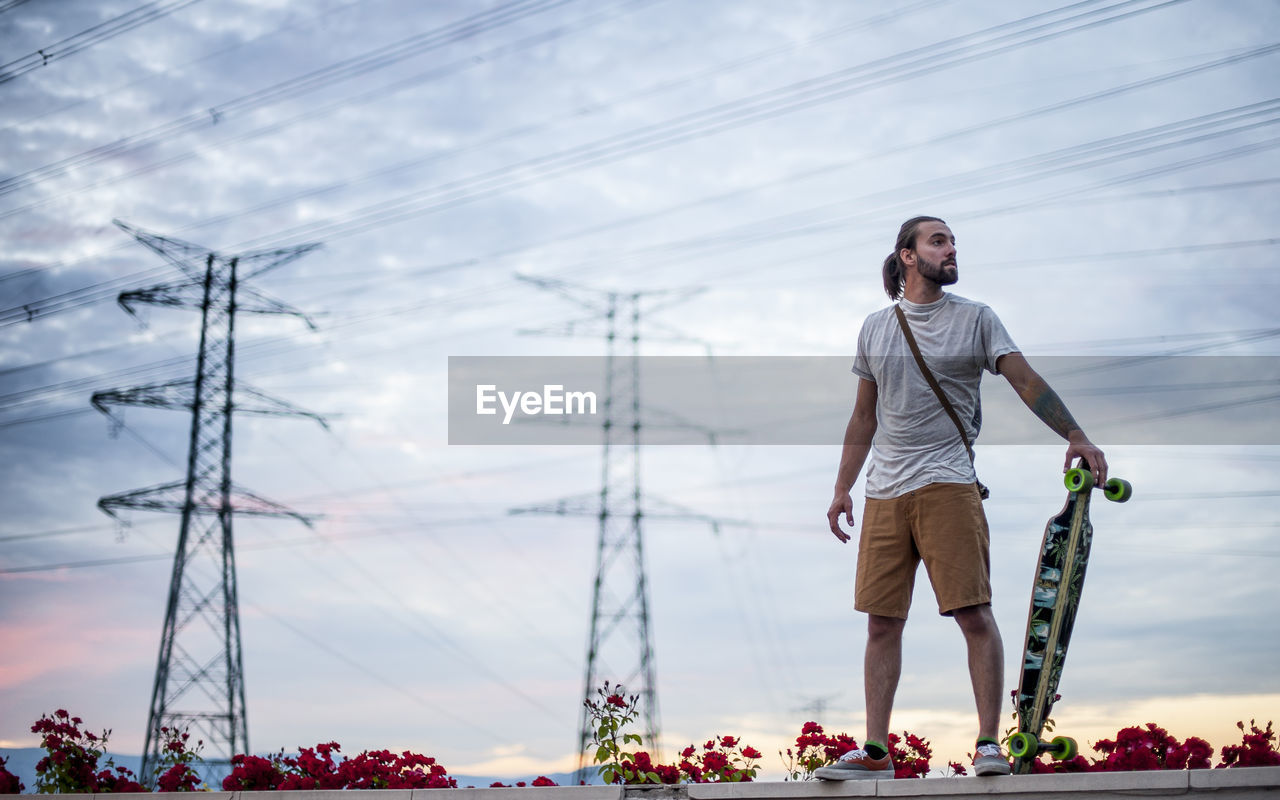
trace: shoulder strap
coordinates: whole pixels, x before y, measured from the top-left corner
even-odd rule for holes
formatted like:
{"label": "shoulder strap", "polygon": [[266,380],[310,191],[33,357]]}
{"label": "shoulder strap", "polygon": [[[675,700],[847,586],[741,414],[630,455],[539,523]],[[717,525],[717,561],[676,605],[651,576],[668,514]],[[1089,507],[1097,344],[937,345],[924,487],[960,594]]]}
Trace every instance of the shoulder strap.
{"label": "shoulder strap", "polygon": [[974,452],[959,417],[927,365],[923,357],[900,305],[895,305],[894,309],[898,321],[904,333],[909,347],[925,379],[939,400],[947,414],[955,425],[965,446],[971,462],[974,460]]}

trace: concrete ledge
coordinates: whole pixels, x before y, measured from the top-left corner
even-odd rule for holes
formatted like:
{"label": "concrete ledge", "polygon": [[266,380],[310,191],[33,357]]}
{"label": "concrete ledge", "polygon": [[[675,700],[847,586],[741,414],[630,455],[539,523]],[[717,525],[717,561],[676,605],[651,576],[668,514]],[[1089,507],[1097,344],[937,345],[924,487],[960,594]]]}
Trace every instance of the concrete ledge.
{"label": "concrete ledge", "polygon": [[[412,800],[519,800],[523,797],[532,800],[624,800],[624,786],[525,787],[458,789],[429,789],[412,791]],[[315,800],[359,800],[350,796],[353,792],[338,792],[327,798],[315,798]],[[384,792],[376,792],[377,799],[382,800]],[[292,800],[292,798],[278,798],[275,800]]]}
{"label": "concrete ledge", "polygon": [[[1180,798],[1196,795],[1210,796],[1216,800],[1261,799],[1280,800],[1280,767],[1209,770],[1126,772],[1023,776],[992,778],[965,777],[918,780],[729,784],[688,785],[688,800],[798,800],[811,798],[838,797],[959,798],[984,795],[997,796],[1005,800],[1038,800],[1052,798],[1087,800],[1130,797]],[[639,797],[639,793],[628,790],[628,800]]]}
{"label": "concrete ledge", "polygon": [[[834,797],[875,797],[879,781],[845,781],[773,782],[722,784],[691,784],[687,786],[689,800],[771,800],[775,798],[782,800]],[[917,783],[921,781],[902,781],[902,783]],[[884,782],[885,787],[896,781]]]}
{"label": "concrete ledge", "polygon": [[[127,794],[94,795],[92,800],[800,800],[853,797],[956,798],[990,795],[1006,800],[1085,800],[1139,797],[1174,798],[1201,796],[1208,800],[1280,800],[1280,766],[1210,770],[1131,772],[979,778],[972,777],[893,781],[777,782],[659,786],[595,786],[359,791],[232,792]],[[24,795],[19,797],[43,800],[48,796]]]}

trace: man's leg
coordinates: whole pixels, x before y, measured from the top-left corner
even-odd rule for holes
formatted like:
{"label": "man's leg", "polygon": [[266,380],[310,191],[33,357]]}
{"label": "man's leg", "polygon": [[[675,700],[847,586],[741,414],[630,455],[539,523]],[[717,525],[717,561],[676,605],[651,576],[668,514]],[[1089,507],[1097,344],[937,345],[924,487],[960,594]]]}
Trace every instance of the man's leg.
{"label": "man's leg", "polygon": [[[901,670],[901,648],[904,619],[873,614],[868,614],[868,637],[865,654],[864,675],[866,697],[867,735],[862,748],[846,752],[834,763],[819,768],[814,771],[815,777],[826,780],[891,780],[895,778],[894,766],[887,750],[888,730],[893,701]],[[877,742],[883,748],[883,752],[872,746],[871,742]]]}
{"label": "man's leg", "polygon": [[902,636],[906,620],[870,614],[868,618],[868,636],[865,653],[864,675],[867,723],[867,740],[886,744],[888,740],[890,717],[901,670],[902,650]]}
{"label": "man's leg", "polygon": [[1003,688],[1003,647],[998,628],[989,603],[954,610],[953,614],[962,631],[967,643],[969,668],[979,719],[979,738],[999,739],[998,727]]}

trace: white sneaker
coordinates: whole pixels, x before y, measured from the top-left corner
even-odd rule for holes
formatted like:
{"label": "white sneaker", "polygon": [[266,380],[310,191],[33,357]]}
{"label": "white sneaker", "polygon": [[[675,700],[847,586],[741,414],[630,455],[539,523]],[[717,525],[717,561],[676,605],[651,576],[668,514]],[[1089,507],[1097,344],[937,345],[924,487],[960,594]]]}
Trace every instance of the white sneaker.
{"label": "white sneaker", "polygon": [[1006,756],[999,745],[988,743],[984,743],[977,746],[973,761],[975,775],[980,776],[1007,775],[1011,774],[1011,766]]}

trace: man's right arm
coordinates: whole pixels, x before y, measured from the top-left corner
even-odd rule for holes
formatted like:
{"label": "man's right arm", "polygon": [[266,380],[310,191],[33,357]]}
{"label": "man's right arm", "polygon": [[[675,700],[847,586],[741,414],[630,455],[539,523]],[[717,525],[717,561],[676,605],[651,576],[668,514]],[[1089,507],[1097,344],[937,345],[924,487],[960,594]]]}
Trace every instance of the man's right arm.
{"label": "man's right arm", "polygon": [[839,518],[843,513],[847,523],[851,528],[854,523],[852,511],[853,505],[850,493],[867,458],[877,425],[876,417],[877,387],[876,382],[860,377],[853,413],[846,429],[841,459],[835,485],[835,494],[827,515],[831,532],[842,542],[848,542],[851,536],[840,529]]}

